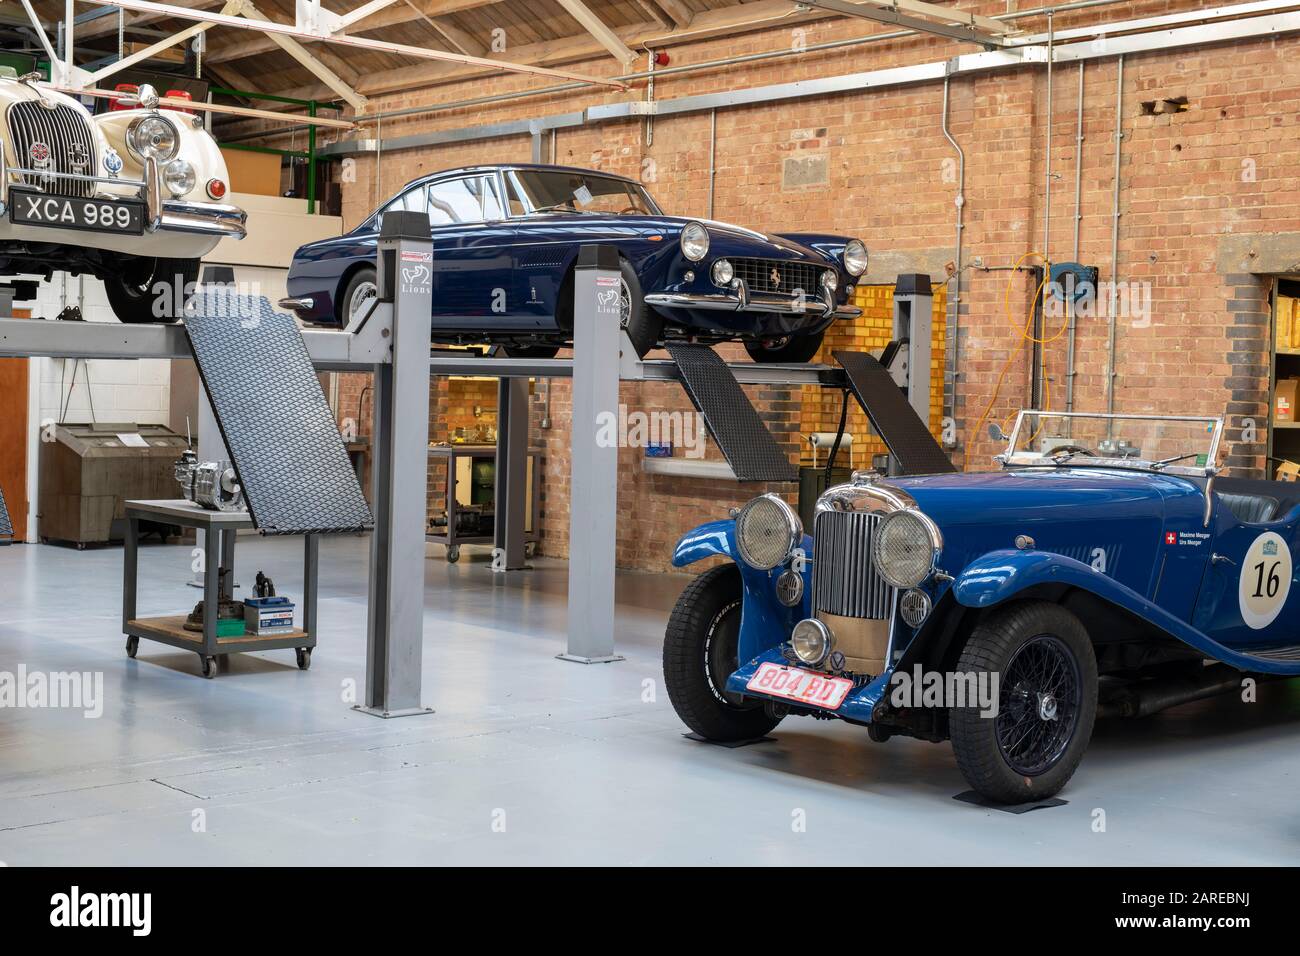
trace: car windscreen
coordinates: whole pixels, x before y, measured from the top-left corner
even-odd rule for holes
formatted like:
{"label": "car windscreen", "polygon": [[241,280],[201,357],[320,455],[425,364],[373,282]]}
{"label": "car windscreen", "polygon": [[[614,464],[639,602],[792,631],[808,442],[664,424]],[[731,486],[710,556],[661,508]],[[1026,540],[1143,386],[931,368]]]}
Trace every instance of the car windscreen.
{"label": "car windscreen", "polygon": [[1220,425],[1217,419],[1173,416],[1073,413],[1060,413],[1028,410],[1021,413],[1008,439],[1007,455],[1019,464],[1038,459],[1050,463],[1086,464],[1091,460],[1132,462],[1136,468],[1156,463],[1171,470],[1204,469],[1215,454]]}
{"label": "car windscreen", "polygon": [[624,180],[568,171],[546,170],[511,170],[506,173],[508,198],[511,215],[548,212],[603,214],[654,215],[660,212],[641,185]]}

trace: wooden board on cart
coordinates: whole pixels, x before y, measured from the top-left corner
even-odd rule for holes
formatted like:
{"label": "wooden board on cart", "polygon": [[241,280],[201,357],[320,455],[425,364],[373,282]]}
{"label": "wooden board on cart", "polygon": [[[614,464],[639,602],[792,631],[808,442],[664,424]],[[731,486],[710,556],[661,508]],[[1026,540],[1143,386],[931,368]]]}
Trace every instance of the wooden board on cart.
{"label": "wooden board on cart", "polygon": [[[128,626],[137,629],[145,636],[151,635],[188,641],[198,645],[202,644],[203,637],[202,632],[186,630],[184,626],[186,614],[129,620]],[[281,641],[308,638],[305,631],[296,628],[286,633],[257,635],[247,633],[235,636],[219,637],[216,640],[217,645],[255,642],[260,641]]]}

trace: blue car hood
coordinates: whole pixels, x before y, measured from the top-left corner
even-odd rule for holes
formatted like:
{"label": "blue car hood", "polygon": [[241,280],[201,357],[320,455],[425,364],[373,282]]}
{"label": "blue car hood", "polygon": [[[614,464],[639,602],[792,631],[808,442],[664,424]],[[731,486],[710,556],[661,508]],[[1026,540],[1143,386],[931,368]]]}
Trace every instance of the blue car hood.
{"label": "blue car hood", "polygon": [[906,490],[926,513],[942,526],[1054,520],[1067,516],[1072,519],[1107,520],[1120,511],[1140,507],[1146,513],[1161,513],[1166,496],[1194,491],[1192,483],[1176,477],[1131,471],[1078,468],[1006,471],[889,478],[886,482]]}
{"label": "blue car hood", "polygon": [[1167,526],[1199,528],[1203,497],[1197,485],[1178,476],[1091,468],[1063,468],[891,478],[886,481],[907,491],[940,528],[945,540],[940,564],[948,573],[958,574],[972,561],[991,551],[1015,547],[1016,536],[1025,535],[1033,540],[1032,549],[1062,554],[1089,564],[1103,550],[1110,570],[1131,586],[1143,591]]}
{"label": "blue car hood", "polygon": [[[763,233],[730,223],[685,217],[600,214],[547,213],[518,220],[520,224],[535,222],[577,224],[596,230],[607,229],[614,230],[627,229],[639,232],[660,232],[675,239],[686,225],[692,222],[700,222],[708,228],[711,240],[711,257],[721,254],[776,259],[812,259],[822,262],[835,257],[803,243],[779,235]],[[821,244],[835,238],[828,236],[816,236]]]}

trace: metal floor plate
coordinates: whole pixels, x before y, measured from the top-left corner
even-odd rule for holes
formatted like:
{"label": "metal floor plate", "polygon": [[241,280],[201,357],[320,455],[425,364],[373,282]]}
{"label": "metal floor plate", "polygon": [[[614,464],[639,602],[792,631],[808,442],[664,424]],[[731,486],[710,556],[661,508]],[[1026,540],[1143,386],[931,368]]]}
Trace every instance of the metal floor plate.
{"label": "metal floor plate", "polygon": [[9,513],[8,512],[2,489],[0,489],[0,536],[12,537],[14,533]]}
{"label": "metal floor plate", "polygon": [[275,312],[267,299],[208,289],[195,297],[183,323],[203,383],[240,480],[253,523],[264,534],[326,533],[360,531],[373,527],[372,516],[296,322],[289,314]]}
{"label": "metal floor plate", "polygon": [[950,473],[957,470],[887,370],[871,354],[837,349],[832,354],[836,361],[844,368],[852,391],[905,475]]}
{"label": "metal floor plate", "polygon": [[797,473],[788,456],[779,446],[723,360],[708,346],[670,343],[666,347],[678,367],[685,390],[703,417],[708,429],[739,481],[790,482],[797,480]]}

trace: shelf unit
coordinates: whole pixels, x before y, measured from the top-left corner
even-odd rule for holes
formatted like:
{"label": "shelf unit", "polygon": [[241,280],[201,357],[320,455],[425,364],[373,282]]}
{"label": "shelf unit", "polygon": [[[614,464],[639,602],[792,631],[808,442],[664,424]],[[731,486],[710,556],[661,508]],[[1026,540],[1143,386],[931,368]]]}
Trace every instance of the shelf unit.
{"label": "shelf unit", "polygon": [[[1300,421],[1276,421],[1277,386],[1279,382],[1289,378],[1300,378],[1300,315],[1288,322],[1280,306],[1284,299],[1300,300],[1300,277],[1282,276],[1274,282],[1270,306],[1270,364],[1267,454],[1271,460],[1266,463],[1266,477],[1272,477],[1280,459],[1300,462]],[[1295,414],[1300,417],[1300,409]]]}

